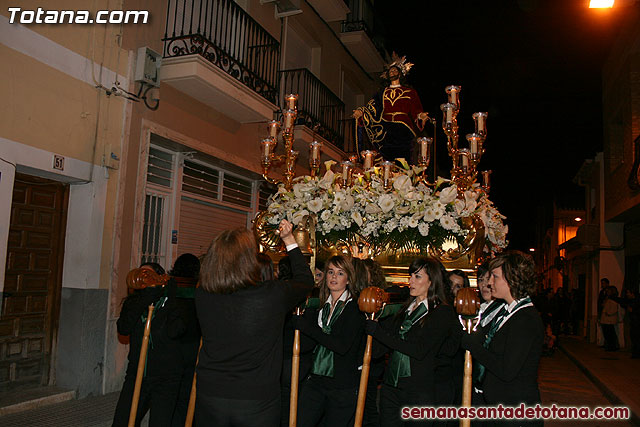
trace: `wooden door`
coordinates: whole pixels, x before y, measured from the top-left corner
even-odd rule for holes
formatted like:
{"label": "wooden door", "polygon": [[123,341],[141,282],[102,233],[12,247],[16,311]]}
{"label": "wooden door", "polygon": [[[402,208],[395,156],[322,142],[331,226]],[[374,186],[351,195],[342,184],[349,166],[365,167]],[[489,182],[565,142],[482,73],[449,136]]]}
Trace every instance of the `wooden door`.
{"label": "wooden door", "polygon": [[2,309],[0,313],[0,391],[49,384],[53,337],[57,330],[59,312],[62,266],[68,197],[68,186],[54,181],[16,173],[12,202]]}

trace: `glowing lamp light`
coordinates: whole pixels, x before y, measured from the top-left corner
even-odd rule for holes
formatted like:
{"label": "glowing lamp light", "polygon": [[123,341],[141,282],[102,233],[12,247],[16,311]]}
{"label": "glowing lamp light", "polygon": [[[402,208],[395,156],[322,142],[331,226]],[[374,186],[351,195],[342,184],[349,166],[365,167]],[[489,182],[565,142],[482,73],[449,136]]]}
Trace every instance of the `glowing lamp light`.
{"label": "glowing lamp light", "polygon": [[583,221],[582,220],[582,218],[580,217],[576,217],[575,216],[574,221],[579,222]]}
{"label": "glowing lamp light", "polygon": [[531,252],[535,252],[535,248],[530,248],[529,251]]}
{"label": "glowing lamp light", "polygon": [[612,8],[614,5],[615,0],[590,0],[589,8]]}

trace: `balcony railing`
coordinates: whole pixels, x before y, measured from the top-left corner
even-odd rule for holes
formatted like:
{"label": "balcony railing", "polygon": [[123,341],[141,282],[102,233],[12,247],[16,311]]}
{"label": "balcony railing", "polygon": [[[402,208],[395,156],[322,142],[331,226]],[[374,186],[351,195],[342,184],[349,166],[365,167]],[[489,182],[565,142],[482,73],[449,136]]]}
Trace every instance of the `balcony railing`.
{"label": "balcony railing", "polygon": [[294,93],[299,95],[298,104],[298,124],[304,124],[339,148],[344,150],[344,132],[343,121],[345,117],[344,104],[338,97],[307,69],[281,70],[281,89],[282,94]]}
{"label": "balcony railing", "polygon": [[169,0],[164,43],[164,57],[168,58],[194,54],[198,54],[272,103],[277,103],[278,85],[278,67],[280,48],[279,42],[274,38],[233,1],[229,0]]}
{"label": "balcony railing", "polygon": [[342,22],[341,28],[341,32],[345,33],[355,31],[363,31],[367,34],[384,58],[385,57],[384,34],[384,26],[382,22],[377,16],[373,5],[370,0],[345,0],[351,12],[347,16],[346,20]]}

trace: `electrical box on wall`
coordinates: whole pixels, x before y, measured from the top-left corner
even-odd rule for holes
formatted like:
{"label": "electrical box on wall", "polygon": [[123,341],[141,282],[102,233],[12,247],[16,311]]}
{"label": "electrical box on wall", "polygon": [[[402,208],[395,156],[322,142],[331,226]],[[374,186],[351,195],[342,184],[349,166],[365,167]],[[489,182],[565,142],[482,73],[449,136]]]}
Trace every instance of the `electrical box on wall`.
{"label": "electrical box on wall", "polygon": [[160,87],[159,74],[159,70],[161,65],[162,59],[160,54],[147,47],[140,47],[137,52],[137,57],[134,78],[135,82],[141,82],[154,87]]}

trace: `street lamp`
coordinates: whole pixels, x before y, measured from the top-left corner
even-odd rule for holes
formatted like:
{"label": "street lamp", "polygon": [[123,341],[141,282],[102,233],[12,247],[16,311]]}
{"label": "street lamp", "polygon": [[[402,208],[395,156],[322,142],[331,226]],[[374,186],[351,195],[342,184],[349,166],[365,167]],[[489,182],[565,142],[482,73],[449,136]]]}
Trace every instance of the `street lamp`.
{"label": "street lamp", "polygon": [[615,0],[590,0],[589,8],[612,8],[614,4]]}

